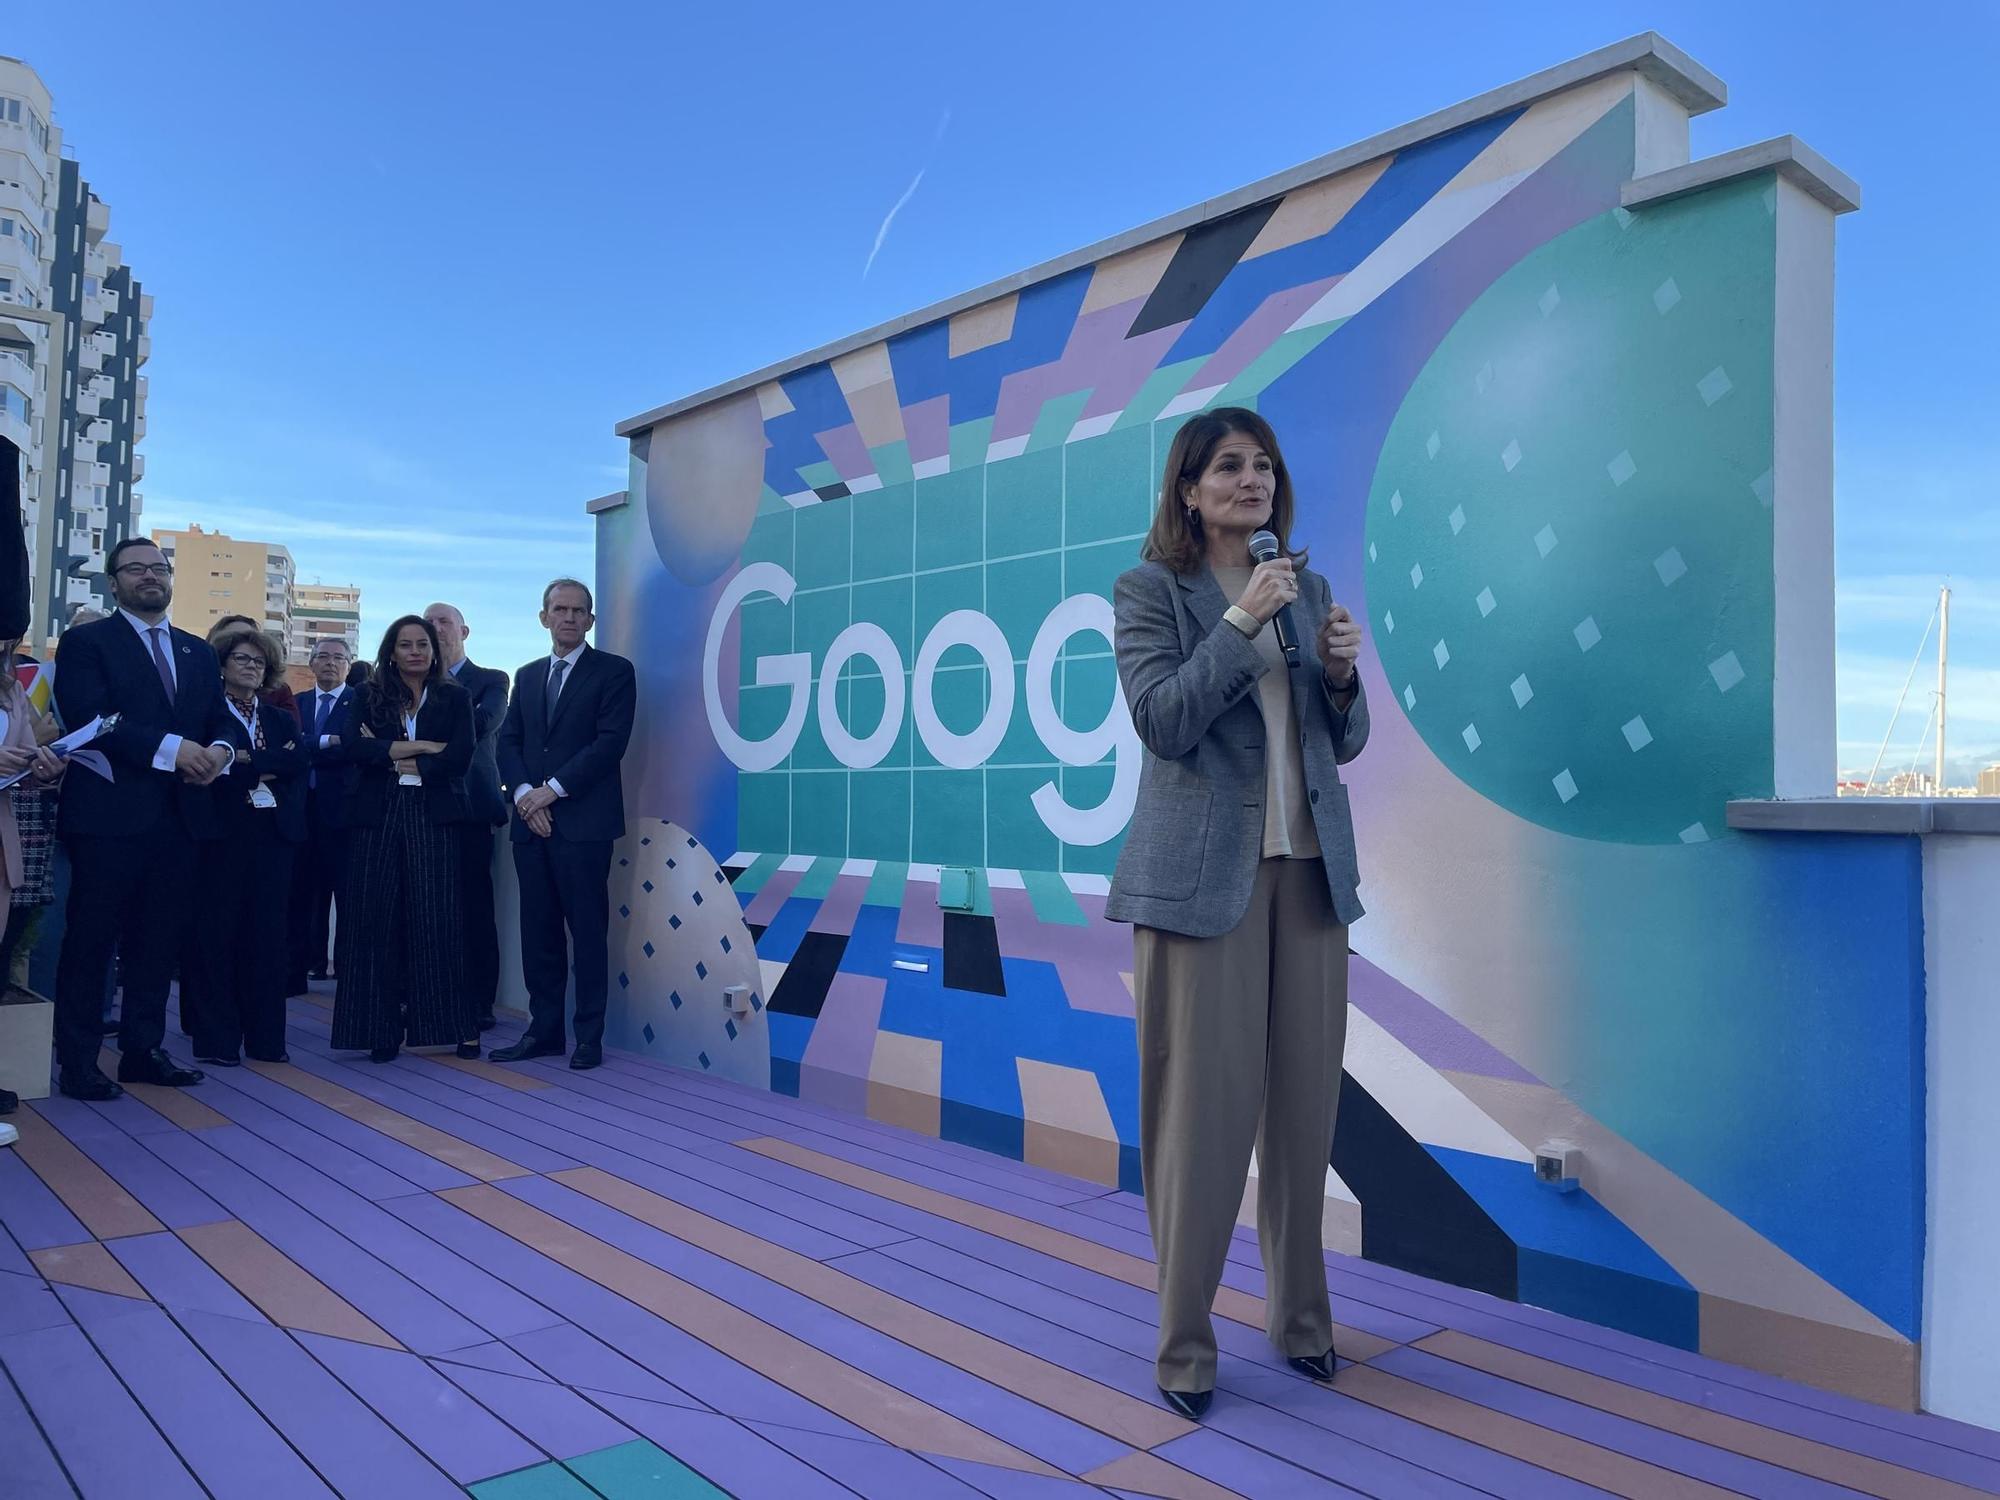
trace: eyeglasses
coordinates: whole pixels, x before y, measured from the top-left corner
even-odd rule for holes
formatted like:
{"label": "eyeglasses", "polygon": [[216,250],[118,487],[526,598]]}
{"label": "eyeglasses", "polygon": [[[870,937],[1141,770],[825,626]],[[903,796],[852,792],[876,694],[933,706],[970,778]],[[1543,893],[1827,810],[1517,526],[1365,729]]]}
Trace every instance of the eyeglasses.
{"label": "eyeglasses", "polygon": [[153,576],[163,578],[171,577],[174,571],[173,567],[170,563],[152,564],[135,564],[124,564],[114,570],[117,574],[136,576]]}
{"label": "eyeglasses", "polygon": [[260,653],[238,651],[232,653],[226,658],[226,662],[231,665],[254,665],[262,668],[267,665],[266,660]]}

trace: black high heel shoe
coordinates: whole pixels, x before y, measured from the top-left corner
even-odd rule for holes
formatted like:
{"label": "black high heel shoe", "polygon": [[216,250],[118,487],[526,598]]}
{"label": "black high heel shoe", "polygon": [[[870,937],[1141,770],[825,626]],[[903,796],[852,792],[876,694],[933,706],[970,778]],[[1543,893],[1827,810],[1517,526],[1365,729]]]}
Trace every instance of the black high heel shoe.
{"label": "black high heel shoe", "polygon": [[1288,1357],[1289,1366],[1316,1380],[1332,1381],[1336,1374],[1336,1352],[1330,1345],[1322,1355],[1309,1357],[1293,1356]]}
{"label": "black high heel shoe", "polygon": [[1213,1390],[1190,1392],[1174,1391],[1161,1387],[1159,1392],[1168,1406],[1178,1414],[1191,1421],[1200,1422],[1212,1403]]}
{"label": "black high heel shoe", "polygon": [[457,1044],[455,1054],[458,1059],[465,1060],[478,1060],[482,1054],[481,1044],[475,1040]]}
{"label": "black high heel shoe", "polygon": [[373,1048],[369,1054],[371,1063],[384,1064],[396,1060],[400,1050],[397,1045]]}

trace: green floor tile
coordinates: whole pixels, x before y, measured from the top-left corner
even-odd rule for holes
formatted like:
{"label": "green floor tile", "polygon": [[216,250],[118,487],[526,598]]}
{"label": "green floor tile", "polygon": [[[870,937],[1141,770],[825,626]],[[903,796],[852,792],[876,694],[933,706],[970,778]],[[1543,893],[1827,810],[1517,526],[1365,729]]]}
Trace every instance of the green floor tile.
{"label": "green floor tile", "polygon": [[844,858],[837,856],[825,856],[816,859],[803,875],[793,891],[795,897],[807,899],[822,899],[831,891],[844,863]]}
{"label": "green floor tile", "polygon": [[764,852],[739,876],[734,884],[734,890],[746,895],[755,895],[780,868],[786,855],[780,852]]}
{"label": "green floor tile", "polygon": [[[600,1500],[596,1493],[561,1464],[552,1462],[504,1475],[472,1485],[469,1491],[476,1500]],[[709,1491],[687,1491],[691,1494],[716,1493]]]}
{"label": "green floor tile", "polygon": [[730,1500],[727,1494],[647,1440],[639,1439],[568,1460],[567,1467],[584,1480],[605,1500],[708,1500],[713,1497]]}
{"label": "green floor tile", "polygon": [[1051,872],[1022,870],[1021,875],[1038,919],[1045,923],[1082,926],[1088,925],[1088,918],[1060,874]]}
{"label": "green floor tile", "polygon": [[864,898],[864,904],[898,909],[902,908],[904,888],[908,877],[908,864],[899,862],[879,861],[877,865]]}

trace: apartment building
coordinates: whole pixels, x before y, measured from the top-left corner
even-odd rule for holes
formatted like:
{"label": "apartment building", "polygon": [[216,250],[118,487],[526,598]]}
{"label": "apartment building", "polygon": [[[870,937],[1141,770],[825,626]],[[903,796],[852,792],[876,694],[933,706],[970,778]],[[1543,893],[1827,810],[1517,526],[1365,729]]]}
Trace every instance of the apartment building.
{"label": "apartment building", "polygon": [[23,491],[36,602],[31,635],[51,641],[77,606],[109,607],[103,552],[109,542],[139,530],[145,460],[137,448],[144,435],[152,302],[108,235],[110,213],[65,147],[54,121],[53,101],[36,73],[22,60],[0,55],[0,429],[23,450],[26,462]]}
{"label": "apartment building", "polygon": [[289,646],[293,624],[293,593],[296,571],[292,553],[282,544],[233,538],[194,524],[184,530],[155,528],[150,535],[175,568],[171,623],[184,630],[204,636],[216,620],[229,615],[242,615],[257,621]]}
{"label": "apartment building", "polygon": [[358,586],[330,586],[317,583],[296,583],[294,592],[289,652],[293,664],[303,664],[308,660],[313,644],[323,637],[336,636],[344,640],[355,657],[361,657],[360,628],[361,593]]}

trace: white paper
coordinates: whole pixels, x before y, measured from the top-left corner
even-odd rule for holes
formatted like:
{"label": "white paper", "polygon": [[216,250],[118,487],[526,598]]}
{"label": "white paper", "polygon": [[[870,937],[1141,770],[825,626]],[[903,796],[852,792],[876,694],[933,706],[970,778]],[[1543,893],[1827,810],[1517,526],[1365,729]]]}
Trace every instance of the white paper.
{"label": "white paper", "polygon": [[[50,743],[47,747],[58,759],[75,760],[110,780],[114,779],[111,766],[101,753],[89,751],[84,748],[116,726],[119,715],[102,716]],[[5,790],[31,774],[32,766],[0,779],[0,790]]]}
{"label": "white paper", "polygon": [[252,807],[262,809],[274,809],[277,805],[275,797],[268,786],[260,782],[249,794],[249,803]]}

